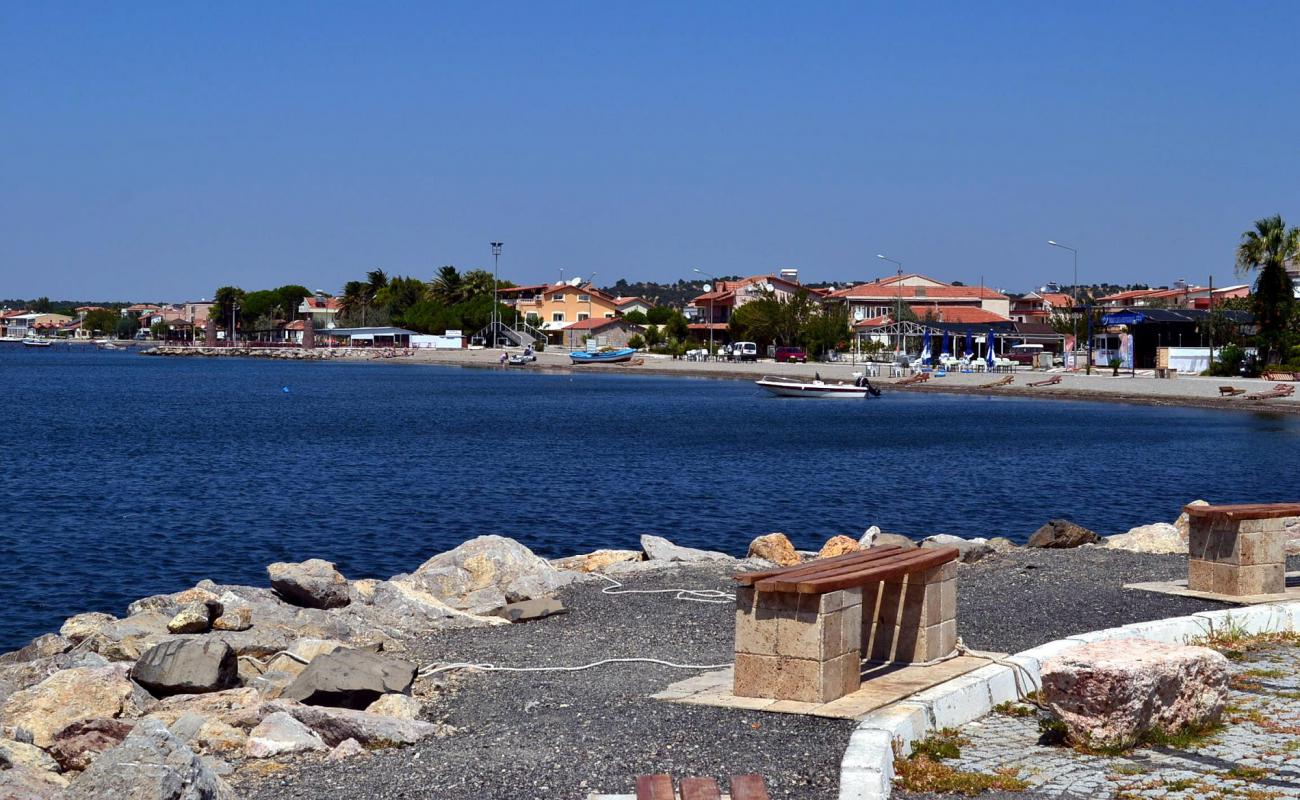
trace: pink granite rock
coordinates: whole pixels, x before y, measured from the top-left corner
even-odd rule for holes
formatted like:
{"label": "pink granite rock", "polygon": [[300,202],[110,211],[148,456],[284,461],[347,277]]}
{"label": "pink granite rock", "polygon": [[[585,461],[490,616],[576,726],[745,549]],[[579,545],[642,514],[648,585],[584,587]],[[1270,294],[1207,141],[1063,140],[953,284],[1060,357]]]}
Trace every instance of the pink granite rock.
{"label": "pink granite rock", "polygon": [[1228,662],[1223,656],[1209,648],[1171,645],[1143,639],[1101,641],[1072,649],[1045,663],[1041,676],[1047,706],[1064,722],[1071,742],[1098,749],[1126,748],[1136,743],[1149,731],[1175,732],[1189,725],[1203,725],[1217,721],[1224,707],[1228,689]]}

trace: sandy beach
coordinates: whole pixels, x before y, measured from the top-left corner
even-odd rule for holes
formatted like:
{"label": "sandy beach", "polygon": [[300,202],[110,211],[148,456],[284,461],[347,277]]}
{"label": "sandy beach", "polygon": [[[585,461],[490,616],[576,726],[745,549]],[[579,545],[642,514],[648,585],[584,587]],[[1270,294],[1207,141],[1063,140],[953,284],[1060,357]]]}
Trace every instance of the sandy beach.
{"label": "sandy beach", "polygon": [[[1300,395],[1261,401],[1220,397],[1219,386],[1232,386],[1253,394],[1273,387],[1273,382],[1257,379],[1181,376],[1171,379],[1127,375],[1111,376],[1109,369],[1095,370],[1093,374],[1033,371],[1026,369],[1014,372],[1012,385],[995,388],[984,388],[1004,375],[980,373],[967,374],[951,373],[919,385],[896,386],[899,379],[884,377],[872,379],[876,385],[893,391],[938,392],[1112,402],[1162,406],[1182,406],[1300,414]],[[764,375],[820,376],[827,380],[851,380],[854,373],[862,370],[862,365],[848,362],[799,364],[764,362],[751,363],[697,362],[650,354],[641,355],[642,364],[572,366],[566,353],[539,352],[537,363],[524,368],[499,365],[500,350],[479,350],[415,350],[412,355],[380,360],[386,363],[410,363],[502,369],[551,370],[633,375],[646,374],[716,379],[754,380]],[[1048,387],[1031,387],[1026,384],[1043,380],[1059,374],[1061,383]],[[887,375],[888,365],[880,365]]]}

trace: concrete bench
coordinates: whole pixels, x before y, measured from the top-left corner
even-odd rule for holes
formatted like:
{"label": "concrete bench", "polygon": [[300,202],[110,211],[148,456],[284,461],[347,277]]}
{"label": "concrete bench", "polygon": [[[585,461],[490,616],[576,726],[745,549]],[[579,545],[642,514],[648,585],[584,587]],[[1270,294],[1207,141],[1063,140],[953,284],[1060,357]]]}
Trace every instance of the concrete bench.
{"label": "concrete bench", "polygon": [[928,548],[876,547],[848,555],[760,572],[743,573],[733,578],[738,582],[733,693],[738,696],[825,703],[859,690],[862,658],[887,662],[928,662],[951,654],[956,647],[956,548]]}
{"label": "concrete bench", "polygon": [[1189,558],[1188,589],[1223,595],[1242,596],[1281,594],[1285,592],[1286,531],[1283,524],[1286,518],[1300,516],[1300,503],[1186,506],[1184,510],[1189,516]]}

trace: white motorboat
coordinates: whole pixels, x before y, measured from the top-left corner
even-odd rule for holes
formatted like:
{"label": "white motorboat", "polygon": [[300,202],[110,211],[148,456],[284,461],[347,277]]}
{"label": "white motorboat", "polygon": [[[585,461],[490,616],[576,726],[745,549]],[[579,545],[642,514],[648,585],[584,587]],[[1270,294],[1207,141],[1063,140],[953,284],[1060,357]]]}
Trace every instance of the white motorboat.
{"label": "white motorboat", "polygon": [[775,395],[782,397],[837,398],[862,399],[869,395],[880,396],[880,390],[871,385],[864,375],[855,373],[855,379],[851,382],[825,382],[818,375],[812,380],[778,376],[765,376],[754,383],[760,387]]}
{"label": "white motorboat", "polygon": [[29,347],[50,347],[53,343],[51,340],[42,338],[29,338],[31,337],[22,339],[23,345]]}

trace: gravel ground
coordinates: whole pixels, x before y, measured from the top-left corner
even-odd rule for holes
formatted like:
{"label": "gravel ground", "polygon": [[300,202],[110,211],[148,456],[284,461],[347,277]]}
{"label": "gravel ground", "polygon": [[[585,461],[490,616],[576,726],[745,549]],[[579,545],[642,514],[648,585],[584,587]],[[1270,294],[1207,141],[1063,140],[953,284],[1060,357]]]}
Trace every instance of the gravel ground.
{"label": "gravel ground", "polygon": [[[629,792],[636,774],[651,772],[713,776],[755,772],[765,775],[773,798],[831,800],[837,796],[839,765],[853,722],[672,704],[648,699],[648,695],[695,673],[652,665],[609,665],[574,673],[462,673],[430,715],[461,730],[451,737],[344,762],[286,761],[278,771],[243,770],[232,777],[242,797],[258,798],[423,798],[437,800],[581,800],[589,791]],[[1077,632],[1223,607],[1206,601],[1121,590],[1122,583],[1186,575],[1186,558],[1086,548],[1072,551],[1019,551],[960,568],[959,579],[959,629],[968,646],[1013,652]],[[442,632],[412,645],[418,662],[485,662],[505,666],[576,665],[613,657],[642,656],[695,664],[729,663],[732,656],[733,607],[674,600],[672,595],[608,595],[596,582],[565,590],[568,615],[508,627]],[[628,588],[729,588],[731,567],[689,566],[623,577]]]}

